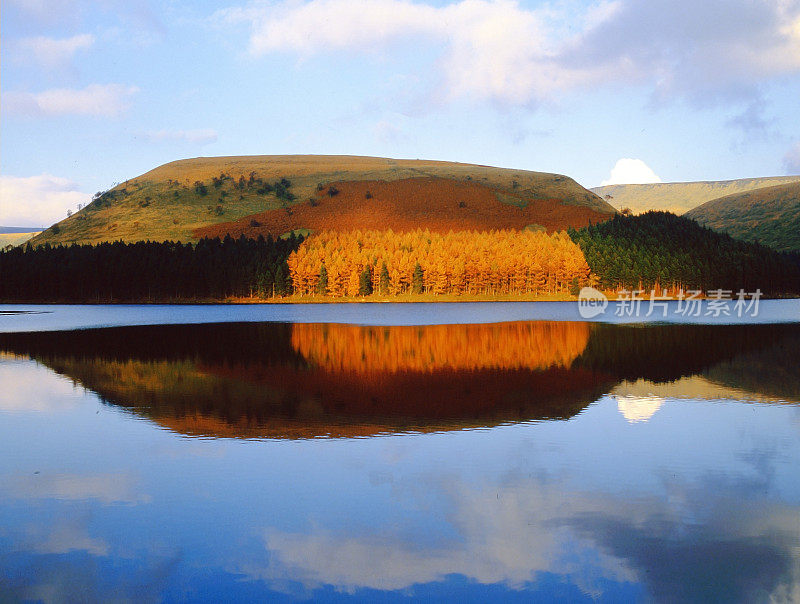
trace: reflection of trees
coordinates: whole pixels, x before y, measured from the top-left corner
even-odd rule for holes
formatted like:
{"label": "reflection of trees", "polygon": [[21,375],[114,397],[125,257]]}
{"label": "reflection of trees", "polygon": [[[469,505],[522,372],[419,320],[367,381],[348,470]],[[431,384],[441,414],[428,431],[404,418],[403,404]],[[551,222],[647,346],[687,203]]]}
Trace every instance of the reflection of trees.
{"label": "reflection of trees", "polygon": [[704,375],[710,380],[721,385],[733,387],[768,396],[796,401],[800,400],[800,361],[797,356],[800,349],[800,325],[781,327],[782,336],[762,343],[766,348],[753,352],[744,353],[716,365],[705,371]]}
{"label": "reflection of trees", "polygon": [[241,324],[134,327],[65,332],[0,335],[0,350],[29,356],[94,391],[110,403],[135,411],[181,433],[223,436],[311,437],[321,435],[358,436],[401,430],[443,430],[539,419],[566,419],[578,413],[621,380],[665,382],[701,373],[720,383],[757,392],[800,392],[793,352],[800,337],[800,326],[697,326],[675,325],[643,326],[590,325],[582,323],[523,322],[498,324],[412,327],[365,327],[336,325]]}
{"label": "reflection of trees", "polygon": [[552,367],[569,368],[574,360],[586,348],[590,331],[590,324],[579,322],[515,322],[495,324],[377,327],[333,324],[296,324],[292,331],[292,346],[309,362],[329,370],[363,372],[386,371],[390,372],[409,371],[432,372],[443,369],[546,369]]}
{"label": "reflection of trees", "polygon": [[224,324],[148,326],[121,327],[40,333],[36,332],[0,334],[0,350],[27,355],[38,360],[45,360],[51,357],[68,357],[122,361],[129,360],[199,361],[209,363],[242,363],[303,365],[303,360],[291,347],[292,325],[277,323],[230,323]]}
{"label": "reflection of trees", "polygon": [[572,417],[609,388],[608,377],[590,370],[570,368],[571,362],[585,346],[589,330],[585,324],[543,322],[469,326],[362,328],[327,325],[294,326],[274,324],[249,324],[120,328],[51,334],[13,334],[0,337],[0,347],[29,355],[100,394],[107,401],[148,416],[183,433],[231,436],[314,436],[323,434],[358,435],[397,430],[437,430],[539,419]]}
{"label": "reflection of trees", "polygon": [[[704,372],[717,365],[748,355],[753,359],[772,354],[768,350],[791,337],[796,338],[800,330],[800,325],[758,325],[736,326],[688,325],[647,325],[627,326],[599,324],[594,326],[590,340],[583,354],[576,360],[575,365],[607,373],[621,380],[647,379],[656,382],[666,382]],[[796,370],[791,356],[773,355],[776,363],[789,371]],[[761,384],[755,383],[751,389],[756,392],[769,385],[763,379]]]}

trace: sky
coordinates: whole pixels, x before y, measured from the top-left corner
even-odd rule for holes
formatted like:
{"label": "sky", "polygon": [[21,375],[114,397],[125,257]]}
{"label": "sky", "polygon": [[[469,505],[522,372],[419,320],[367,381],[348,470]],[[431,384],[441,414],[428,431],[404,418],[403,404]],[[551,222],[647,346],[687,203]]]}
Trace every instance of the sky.
{"label": "sky", "polygon": [[551,2],[499,0],[277,0],[270,2],[147,0],[4,0],[0,35],[0,226],[48,226],[94,194],[169,161],[188,157],[255,154],[341,154],[446,160],[567,174],[586,187],[617,183],[732,179],[800,173],[800,0],[558,0]]}

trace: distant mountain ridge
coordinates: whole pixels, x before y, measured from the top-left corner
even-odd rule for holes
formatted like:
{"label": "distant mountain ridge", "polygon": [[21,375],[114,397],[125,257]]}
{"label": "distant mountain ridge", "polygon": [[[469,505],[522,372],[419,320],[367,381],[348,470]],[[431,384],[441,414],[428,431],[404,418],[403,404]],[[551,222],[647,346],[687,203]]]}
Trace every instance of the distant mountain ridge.
{"label": "distant mountain ridge", "polygon": [[8,234],[31,233],[35,233],[44,230],[44,227],[22,227],[4,226],[0,226],[0,234]]}
{"label": "distant mountain ridge", "polygon": [[791,176],[752,178],[722,181],[708,181],[638,184],[626,184],[608,185],[589,189],[605,200],[617,210],[629,209],[637,214],[650,210],[668,211],[681,215],[710,200],[770,186],[800,182],[800,175]]}

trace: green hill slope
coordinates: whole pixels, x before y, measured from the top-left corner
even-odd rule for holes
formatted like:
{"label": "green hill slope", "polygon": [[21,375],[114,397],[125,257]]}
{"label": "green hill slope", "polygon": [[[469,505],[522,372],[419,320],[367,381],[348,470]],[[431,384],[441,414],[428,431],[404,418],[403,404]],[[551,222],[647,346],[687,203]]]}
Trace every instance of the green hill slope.
{"label": "green hill slope", "polygon": [[[95,243],[119,240],[130,242],[144,240],[192,241],[199,236],[198,231],[215,225],[244,222],[245,226],[282,223],[264,215],[272,212],[293,216],[293,207],[303,204],[303,216],[313,215],[315,224],[325,225],[327,219],[337,214],[335,202],[358,190],[352,183],[401,181],[412,186],[418,200],[430,188],[426,210],[440,218],[444,215],[458,225],[459,209],[466,214],[471,210],[467,203],[458,204],[457,193],[467,188],[473,199],[488,203],[487,192],[493,203],[527,208],[525,219],[536,218],[536,203],[546,207],[543,218],[553,217],[554,209],[565,209],[566,226],[582,226],[588,222],[599,222],[614,214],[612,207],[568,177],[560,175],[447,162],[344,156],[243,156],[188,159],[172,162],[120,184],[97,198],[85,208],[35,237],[33,244]],[[405,223],[416,222],[419,228],[426,228],[427,216],[417,208],[404,214]],[[365,207],[380,200],[372,200],[368,188],[357,201]],[[391,201],[402,212],[402,197]],[[378,222],[371,228],[389,228],[393,225]],[[441,185],[444,180],[455,184],[451,191]],[[580,220],[569,220],[576,212],[579,208]],[[352,211],[354,199],[346,199]],[[304,228],[303,223],[291,227]]]}
{"label": "green hill slope", "polygon": [[667,211],[680,215],[713,199],[770,186],[800,181],[800,176],[754,178],[724,181],[707,181],[666,183],[609,185],[590,189],[618,210],[629,208],[636,214],[651,210]]}
{"label": "green hill slope", "polygon": [[717,231],[725,232],[736,238],[748,241],[756,241],[781,251],[800,251],[800,182],[762,188],[747,192],[728,196],[712,200],[686,213],[686,217]]}

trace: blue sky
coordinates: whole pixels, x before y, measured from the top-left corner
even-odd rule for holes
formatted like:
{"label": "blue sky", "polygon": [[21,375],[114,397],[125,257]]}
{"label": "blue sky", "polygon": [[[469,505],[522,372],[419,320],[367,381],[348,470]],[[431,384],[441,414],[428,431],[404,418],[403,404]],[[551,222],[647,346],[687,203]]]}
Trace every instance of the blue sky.
{"label": "blue sky", "polygon": [[800,0],[643,0],[524,2],[505,0],[410,1],[400,0],[278,0],[271,2],[205,2],[113,0],[7,0],[3,3],[0,198],[0,225],[48,225],[96,192],[170,160],[205,155],[320,153],[451,160],[568,174],[588,188],[606,182],[712,180],[800,173]]}

